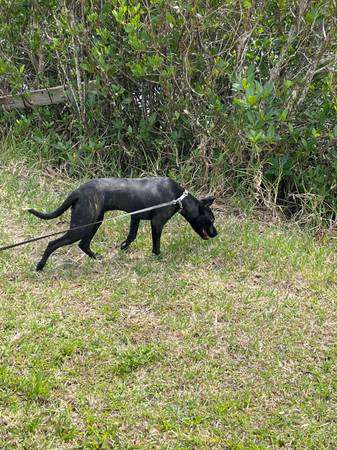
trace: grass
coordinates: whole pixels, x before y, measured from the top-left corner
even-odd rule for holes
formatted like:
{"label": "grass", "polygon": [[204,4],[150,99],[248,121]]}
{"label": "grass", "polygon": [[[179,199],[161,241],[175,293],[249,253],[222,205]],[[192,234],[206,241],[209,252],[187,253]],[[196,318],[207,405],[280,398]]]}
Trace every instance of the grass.
{"label": "grass", "polygon": [[[148,224],[144,223],[131,250],[125,254],[115,248],[126,236],[128,224],[124,222],[108,222],[101,227],[92,247],[104,256],[103,262],[91,261],[74,245],[56,252],[40,275],[33,269],[46,245],[44,241],[0,254],[0,448],[82,449],[263,449],[267,448],[314,449],[336,448],[337,438],[337,358],[336,243],[330,236],[318,241],[294,225],[264,221],[217,212],[218,238],[207,242],[200,240],[181,216],[174,217],[166,227],[162,241],[163,255],[161,259],[152,258]],[[29,206],[47,210],[55,206],[76,183],[66,178],[40,173],[21,164],[7,162],[0,173],[0,242],[6,243],[66,227],[66,223],[44,222],[26,214],[24,209]]]}

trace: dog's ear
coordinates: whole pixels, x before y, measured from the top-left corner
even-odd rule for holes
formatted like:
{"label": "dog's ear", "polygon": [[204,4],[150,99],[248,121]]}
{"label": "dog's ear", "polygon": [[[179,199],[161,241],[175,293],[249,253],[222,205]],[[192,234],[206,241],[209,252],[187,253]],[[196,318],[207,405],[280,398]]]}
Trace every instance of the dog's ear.
{"label": "dog's ear", "polygon": [[202,206],[207,207],[212,205],[215,199],[215,197],[213,196],[208,196],[199,200]]}

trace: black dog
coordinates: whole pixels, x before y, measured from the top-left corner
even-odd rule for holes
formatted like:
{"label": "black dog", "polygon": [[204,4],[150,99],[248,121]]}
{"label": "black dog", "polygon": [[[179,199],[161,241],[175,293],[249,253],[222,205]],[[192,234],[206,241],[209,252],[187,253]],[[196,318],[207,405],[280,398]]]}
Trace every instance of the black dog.
{"label": "black dog", "polygon": [[[171,179],[167,177],[146,177],[148,178],[129,179],[109,178],[92,180],[82,185],[69,195],[62,205],[51,213],[42,213],[32,209],[27,210],[39,218],[48,220],[58,217],[70,207],[72,208],[70,229],[88,224],[99,222],[76,230],[68,230],[64,236],[49,243],[41,259],[37,265],[36,270],[42,270],[51,254],[58,248],[79,241],[79,248],[91,258],[97,257],[90,248],[90,243],[102,222],[106,211],[119,210],[131,212],[174,200],[182,196],[184,189]],[[126,250],[136,237],[140,220],[151,220],[153,248],[152,252],[157,255],[160,253],[160,241],[162,230],[167,221],[179,210],[182,215],[190,224],[195,231],[204,239],[214,238],[217,234],[214,224],[214,216],[209,206],[214,202],[214,197],[207,197],[200,200],[188,193],[186,197],[181,201],[181,205],[174,204],[131,216],[130,230],[126,239],[121,245],[121,249]]]}

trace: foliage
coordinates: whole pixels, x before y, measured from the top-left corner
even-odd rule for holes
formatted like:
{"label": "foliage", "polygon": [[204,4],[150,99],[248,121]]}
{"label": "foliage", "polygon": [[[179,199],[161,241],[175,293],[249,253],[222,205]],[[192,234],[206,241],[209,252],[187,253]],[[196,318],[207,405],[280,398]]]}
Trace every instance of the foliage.
{"label": "foliage", "polygon": [[[335,121],[337,105],[336,80],[337,21],[335,0],[274,0],[270,1],[234,0],[175,1],[153,0],[58,1],[52,0],[0,0],[0,88],[4,92],[18,93],[28,89],[66,84],[70,87],[71,101],[66,107],[55,106],[21,114],[5,114],[2,122],[8,135],[21,137],[22,120],[27,123],[26,136],[51,146],[47,153],[57,161],[66,160],[71,167],[103,167],[105,173],[166,173],[223,192],[240,191],[271,207],[279,204],[292,213],[301,207],[317,216],[334,217],[337,206],[335,199],[337,164],[336,144],[337,128]],[[86,93],[88,80],[97,80],[96,92]]]}

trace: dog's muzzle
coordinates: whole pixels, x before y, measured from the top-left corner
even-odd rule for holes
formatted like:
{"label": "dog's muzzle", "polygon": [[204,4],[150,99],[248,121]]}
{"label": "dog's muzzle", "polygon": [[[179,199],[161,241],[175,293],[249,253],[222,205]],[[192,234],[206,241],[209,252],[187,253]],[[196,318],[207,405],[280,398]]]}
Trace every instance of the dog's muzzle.
{"label": "dog's muzzle", "polygon": [[209,230],[202,229],[202,237],[204,240],[208,240],[208,239],[216,237],[218,233],[214,226],[211,226],[213,227]]}

